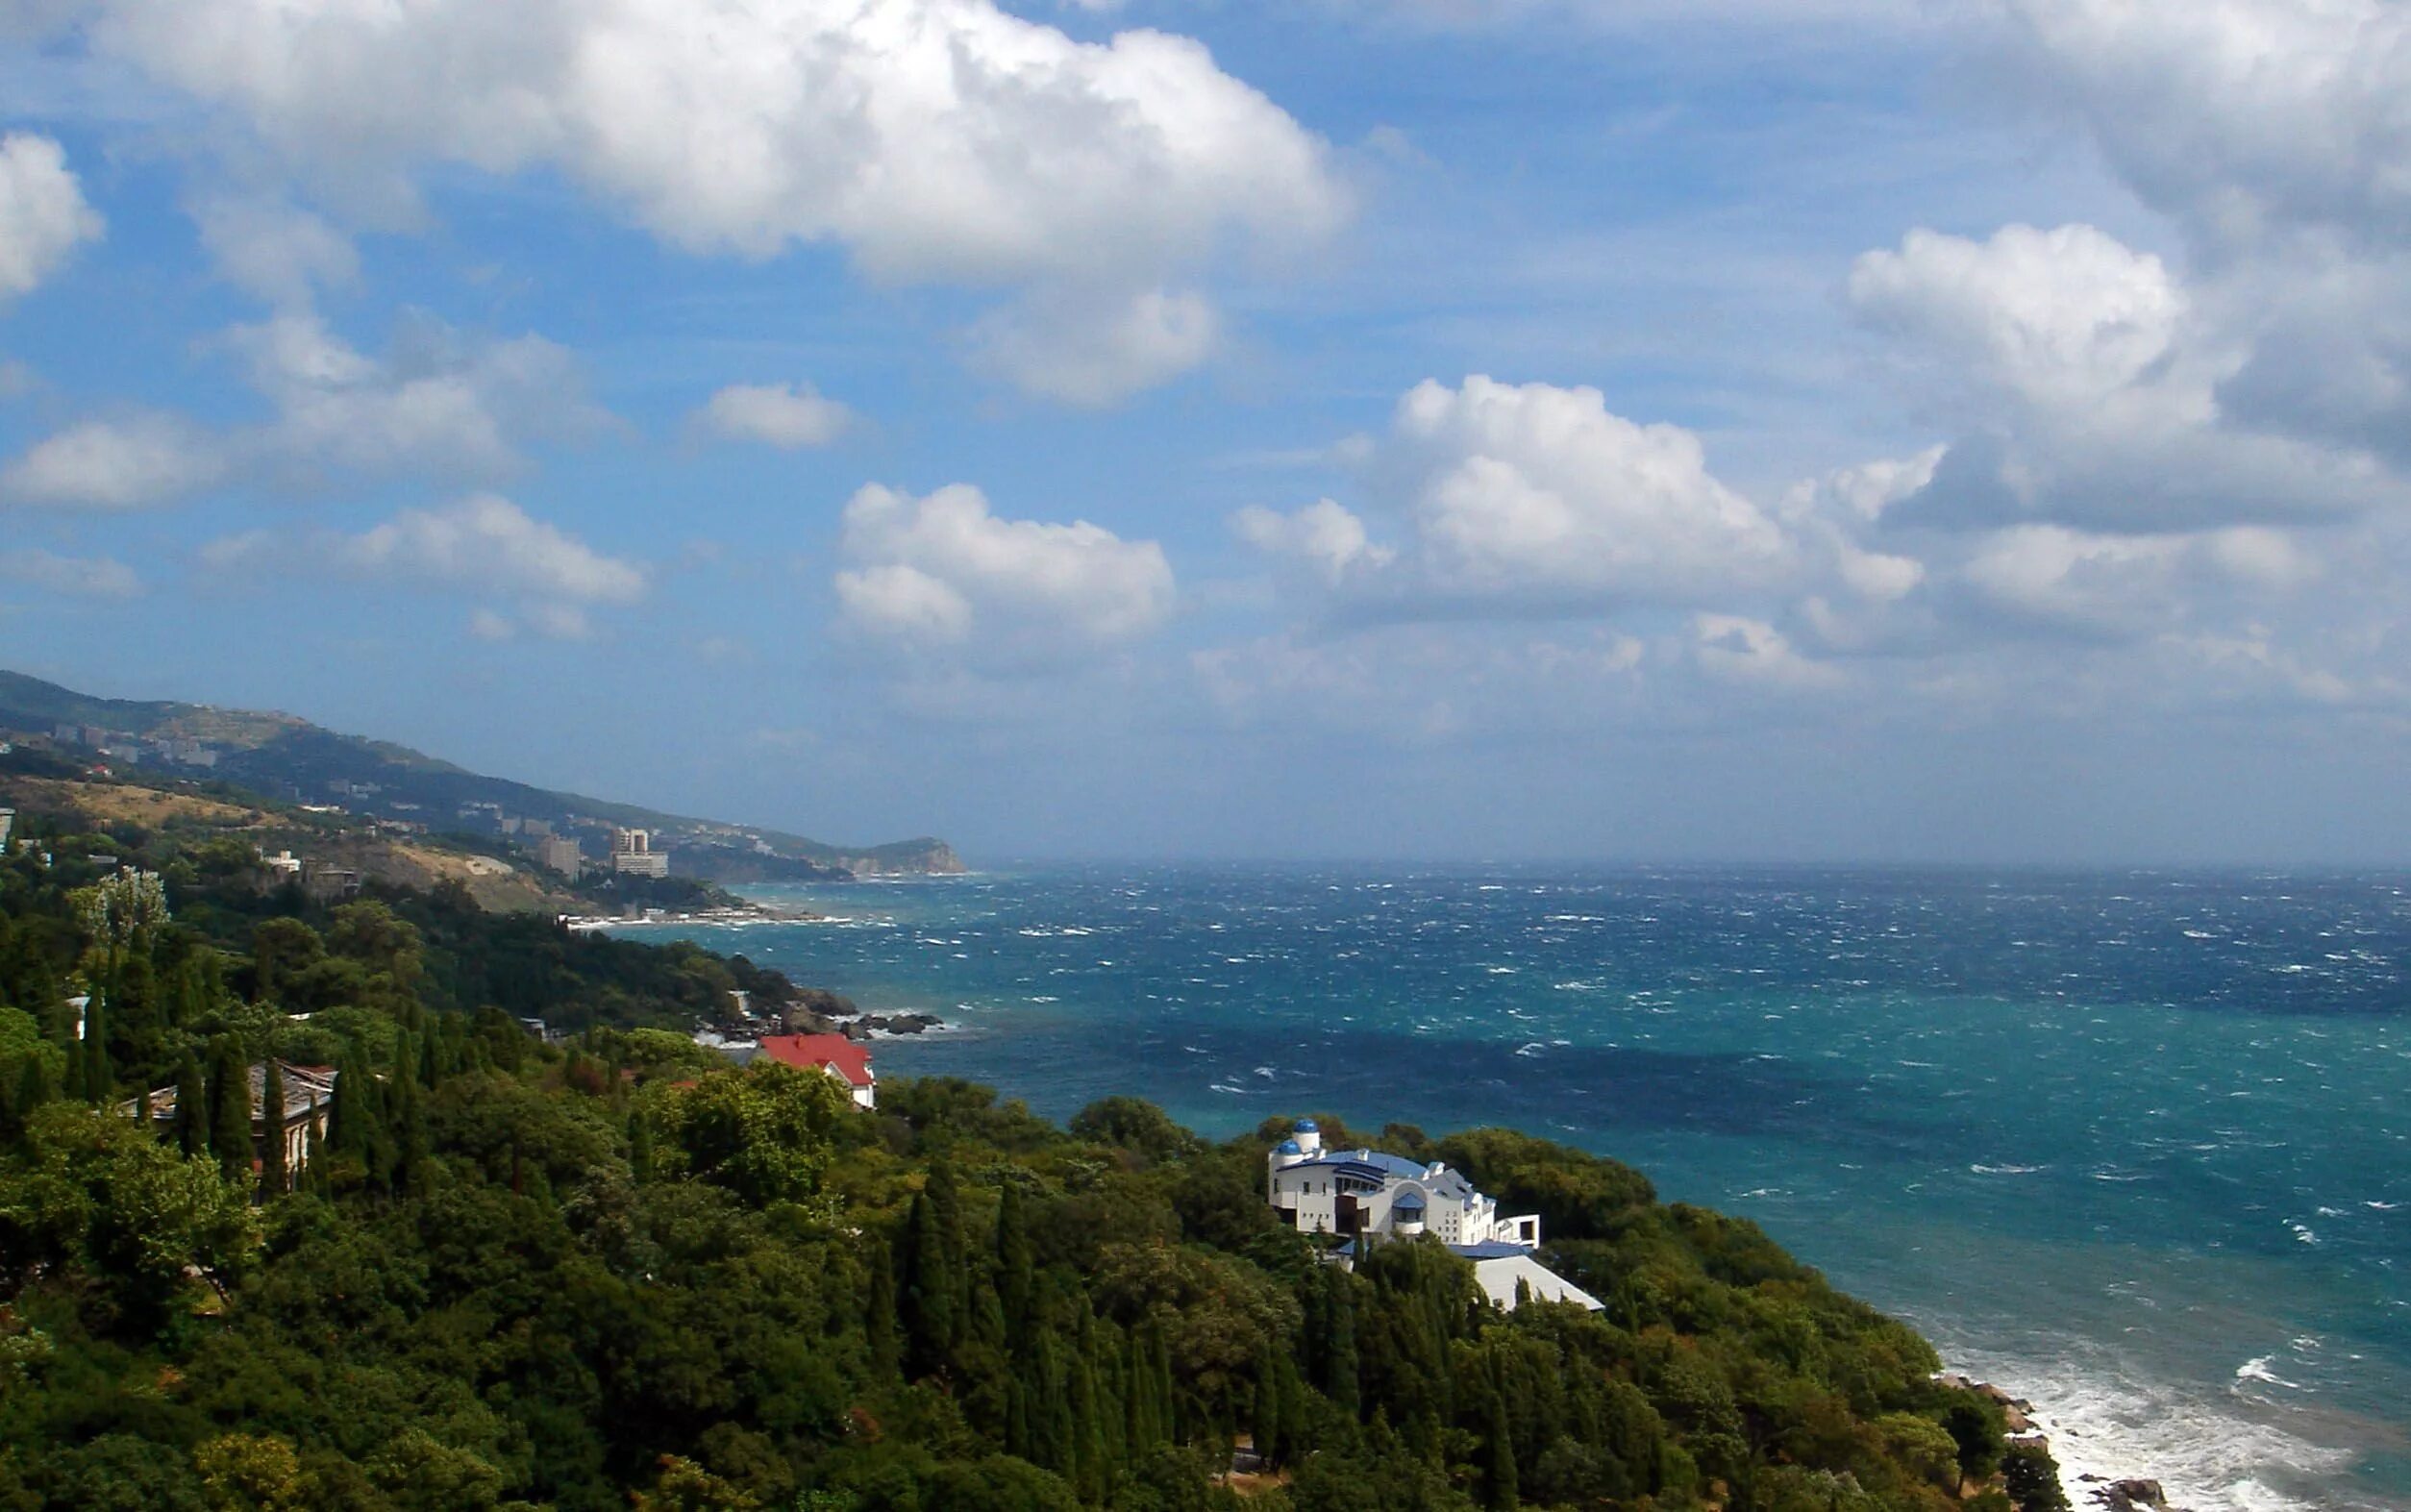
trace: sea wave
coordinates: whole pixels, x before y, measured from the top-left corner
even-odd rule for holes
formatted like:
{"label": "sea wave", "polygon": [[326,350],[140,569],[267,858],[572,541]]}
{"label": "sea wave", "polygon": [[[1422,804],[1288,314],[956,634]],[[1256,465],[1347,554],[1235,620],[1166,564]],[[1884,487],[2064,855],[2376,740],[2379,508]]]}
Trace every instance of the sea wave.
{"label": "sea wave", "polygon": [[[1997,1354],[1977,1348],[1947,1351],[1955,1369],[2035,1403],[2034,1422],[2047,1437],[2072,1501],[2080,1506],[2093,1480],[2146,1476],[2163,1482],[2170,1504],[2203,1512],[2403,1512],[2399,1506],[2338,1494],[2335,1481],[2358,1457],[2350,1450],[2316,1443],[2267,1421],[2271,1410],[2255,1397],[2234,1393],[2222,1396],[2142,1376],[2100,1351],[2038,1358]],[[2237,1384],[2277,1382],[2274,1355],[2249,1360],[2236,1371]]]}

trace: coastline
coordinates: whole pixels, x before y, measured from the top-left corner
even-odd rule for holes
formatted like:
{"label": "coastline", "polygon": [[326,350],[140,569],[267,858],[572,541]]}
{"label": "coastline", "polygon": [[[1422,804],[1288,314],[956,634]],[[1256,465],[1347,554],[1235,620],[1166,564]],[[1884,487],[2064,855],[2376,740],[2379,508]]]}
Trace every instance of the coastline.
{"label": "coastline", "polygon": [[[2106,993],[2066,1002],[2047,990],[2064,967],[2088,964],[2099,899],[2078,883],[2018,893],[2012,914],[2026,950],[1954,963],[1948,1001],[1924,979],[1914,952],[1828,965],[1814,934],[1765,903],[1646,878],[1522,876],[1339,872],[1236,881],[1228,874],[1085,868],[994,877],[972,897],[930,892],[907,905],[840,887],[831,902],[867,927],[725,946],[878,1003],[974,1003],[978,1049],[951,1034],[898,1053],[898,1069],[968,1076],[1066,1112],[1084,1097],[1128,1089],[1204,1128],[1286,1099],[1421,1111],[1427,1124],[1499,1121],[1621,1153],[1711,1203],[1765,1222],[1788,1246],[1925,1331],[1951,1367],[2032,1400],[2074,1507],[2119,1479],[2148,1476],[2192,1512],[2407,1512],[2403,1426],[2379,1394],[2391,1369],[2345,1266],[2381,1251],[2400,1191],[2366,1156],[2391,1125],[2331,1129],[2323,1110],[2368,1087],[2400,1047],[2349,1020],[2245,1010],[2231,986],[2253,962],[2203,963],[2194,936],[2171,934],[2165,970],[2215,971],[2185,1014]],[[1763,885],[1870,942],[1903,910],[2006,907],[1989,891],[1939,889],[1926,877],[1849,873],[1850,913],[1791,876]],[[2270,1246],[2258,1233],[2291,1209],[2191,1202],[2202,1181],[2251,1191],[2292,1188],[2352,1215]],[[2170,909],[2251,908],[2257,937],[2287,938],[2321,900],[2221,894],[2190,880],[2167,883]],[[1996,1129],[1970,1110],[2021,1098],[2047,1147],[2005,1186]],[[1702,1088],[1764,1088],[1772,1113],[1702,1114]],[[1504,1022],[1563,1052],[1512,1059],[1490,1045]],[[1544,991],[1552,982],[1597,980],[1604,957],[1627,962],[1623,977],[1578,996]],[[1448,1074],[1421,1075],[1400,1052],[1450,1044]],[[1478,943],[1418,933],[1436,919],[1482,926]],[[2159,1123],[2100,1110],[2110,1089]],[[2276,1383],[2240,1372],[2276,1348]],[[2276,1082],[2271,1061],[2320,1072]],[[1870,1221],[1898,1240],[1854,1239]],[[1779,1188],[1780,1202],[1730,1202]]]}
{"label": "coastline", "polygon": [[741,905],[690,910],[648,909],[638,916],[561,914],[558,921],[572,932],[602,932],[621,930],[702,926],[734,928],[784,924],[841,923],[847,921],[809,910],[749,902]]}
{"label": "coastline", "polygon": [[[2363,1500],[2342,1500],[2271,1483],[2271,1468],[2280,1466],[2308,1481],[2332,1477],[2350,1467],[2350,1451],[2313,1443],[2237,1410],[2233,1404],[2200,1398],[2170,1383],[2156,1384],[2070,1360],[2048,1364],[1997,1356],[1977,1347],[1950,1351],[1944,1376],[1958,1378],[2020,1410],[2031,1437],[2046,1443],[2073,1509],[2121,1505],[2107,1494],[2113,1487],[2145,1483],[2161,1491],[2165,1512],[2398,1512],[2401,1504]],[[2130,1499],[2138,1508],[2155,1504]]]}

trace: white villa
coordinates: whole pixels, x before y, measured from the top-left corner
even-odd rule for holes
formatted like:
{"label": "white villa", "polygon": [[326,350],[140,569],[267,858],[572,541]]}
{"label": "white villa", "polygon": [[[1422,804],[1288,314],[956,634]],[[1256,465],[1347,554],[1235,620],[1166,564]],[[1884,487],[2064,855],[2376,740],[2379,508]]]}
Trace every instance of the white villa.
{"label": "white villa", "polygon": [[1326,1152],[1317,1124],[1305,1119],[1268,1158],[1268,1200],[1298,1230],[1355,1236],[1369,1234],[1405,1238],[1429,1233],[1451,1246],[1508,1245],[1531,1250],[1541,1243],[1537,1215],[1499,1218],[1495,1201],[1476,1190],[1465,1177],[1441,1163],[1423,1164],[1369,1149]]}
{"label": "white villa", "polygon": [[[1305,1119],[1268,1156],[1267,1200],[1290,1226],[1304,1232],[1342,1235],[1354,1241],[1431,1235],[1473,1265],[1478,1282],[1494,1304],[1512,1311],[1521,1295],[1547,1301],[1571,1301],[1596,1312],[1603,1304],[1532,1258],[1541,1241],[1538,1215],[1499,1217],[1496,1201],[1476,1189],[1465,1176],[1439,1162],[1424,1164],[1370,1149],[1325,1151],[1317,1123]],[[1341,1261],[1347,1264],[1355,1247],[1352,1242]]]}

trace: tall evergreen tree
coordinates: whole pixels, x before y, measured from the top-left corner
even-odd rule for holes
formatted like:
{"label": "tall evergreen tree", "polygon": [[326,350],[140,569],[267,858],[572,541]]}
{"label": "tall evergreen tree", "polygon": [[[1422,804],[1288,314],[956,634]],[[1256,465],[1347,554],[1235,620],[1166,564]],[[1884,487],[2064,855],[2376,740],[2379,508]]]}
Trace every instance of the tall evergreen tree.
{"label": "tall evergreen tree", "polygon": [[180,1060],[176,1082],[176,1107],[172,1126],[177,1146],[183,1156],[193,1157],[206,1153],[209,1146],[208,1094],[198,1059],[188,1049]]}
{"label": "tall evergreen tree", "polygon": [[1490,1369],[1485,1371],[1482,1386],[1484,1424],[1481,1460],[1486,1505],[1495,1509],[1512,1509],[1518,1505],[1519,1476],[1511,1424],[1504,1393],[1500,1388],[1496,1373],[1496,1357],[1494,1353]]}
{"label": "tall evergreen tree", "polygon": [[96,993],[87,1006],[83,1042],[84,1085],[78,1090],[85,1101],[95,1105],[107,1105],[113,1094],[114,1077],[108,1038],[110,1016],[105,1009],[103,998]]}
{"label": "tall evergreen tree", "polygon": [[37,1108],[53,1100],[56,1095],[43,1058],[38,1053],[26,1056],[18,1076],[13,1101],[14,1116],[20,1126]]}
{"label": "tall evergreen tree", "polygon": [[231,1178],[249,1174],[253,1155],[251,1140],[252,1106],[247,1066],[236,1042],[230,1036],[220,1035],[213,1044],[209,1089],[211,1147],[223,1172]]}
{"label": "tall evergreen tree", "polygon": [[356,1059],[347,1053],[339,1056],[329,1109],[327,1141],[331,1152],[345,1154],[361,1155],[365,1145],[363,1120]]}
{"label": "tall evergreen tree", "polygon": [[[392,1136],[394,1146],[391,1179],[396,1194],[417,1196],[426,1194],[432,1176],[431,1138],[425,1116],[422,1096],[413,1077],[399,1069],[394,1079],[395,1117]],[[410,1063],[407,1057],[397,1063],[406,1068]]]}
{"label": "tall evergreen tree", "polygon": [[1269,1464],[1280,1459],[1282,1445],[1282,1386],[1276,1349],[1269,1339],[1259,1345],[1256,1357],[1252,1420],[1253,1442],[1257,1454]]}
{"label": "tall evergreen tree", "polygon": [[261,1185],[264,1192],[273,1196],[285,1193],[289,1185],[285,1124],[286,1093],[281,1062],[271,1053],[265,1060],[260,1114],[264,1135],[261,1144]]}
{"label": "tall evergreen tree", "polygon": [[1362,1411],[1354,1303],[1348,1276],[1334,1269],[1321,1268],[1326,1292],[1328,1331],[1325,1351],[1326,1376],[1321,1387],[1336,1407],[1353,1418]]}
{"label": "tall evergreen tree", "polygon": [[939,1372],[951,1348],[957,1326],[954,1285],[933,1203],[926,1191],[915,1195],[907,1218],[902,1265],[899,1269],[899,1310],[905,1330],[907,1377],[919,1378]]}
{"label": "tall evergreen tree", "polygon": [[1042,1326],[1033,1331],[1025,1377],[1029,1402],[1030,1460],[1060,1475],[1072,1469],[1074,1425],[1064,1366],[1055,1330]]}
{"label": "tall evergreen tree", "polygon": [[892,1376],[899,1367],[897,1299],[893,1258],[884,1246],[873,1246],[869,1253],[865,1324],[867,1349],[873,1375],[883,1381]]}
{"label": "tall evergreen tree", "polygon": [[942,1155],[932,1161],[926,1185],[937,1246],[938,1271],[948,1291],[947,1314],[952,1330],[946,1341],[949,1347],[959,1344],[969,1320],[968,1297],[969,1283],[968,1254],[959,1190],[951,1163]]}
{"label": "tall evergreen tree", "polygon": [[1098,1505],[1104,1500],[1110,1475],[1106,1431],[1103,1421],[1109,1406],[1101,1393],[1093,1364],[1096,1324],[1084,1298],[1080,1304],[1080,1323],[1068,1361],[1067,1383],[1072,1435],[1070,1475],[1083,1501]]}
{"label": "tall evergreen tree", "polygon": [[1018,1185],[1007,1181],[1001,1194],[996,1238],[996,1285],[1004,1315],[1007,1341],[1017,1352],[1026,1347],[1034,1291],[1034,1264],[1022,1196]]}

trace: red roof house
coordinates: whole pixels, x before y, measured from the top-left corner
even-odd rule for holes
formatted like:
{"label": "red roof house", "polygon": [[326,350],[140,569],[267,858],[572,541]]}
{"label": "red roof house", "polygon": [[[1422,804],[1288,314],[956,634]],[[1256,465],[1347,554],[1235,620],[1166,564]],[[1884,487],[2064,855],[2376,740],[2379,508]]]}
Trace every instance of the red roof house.
{"label": "red roof house", "polygon": [[876,1079],[870,1068],[868,1048],[841,1034],[766,1036],[759,1041],[758,1053],[798,1070],[817,1070],[834,1077],[849,1086],[855,1103],[864,1108],[874,1107]]}

